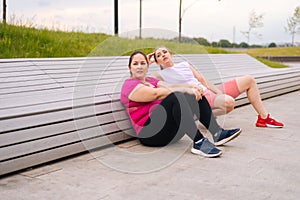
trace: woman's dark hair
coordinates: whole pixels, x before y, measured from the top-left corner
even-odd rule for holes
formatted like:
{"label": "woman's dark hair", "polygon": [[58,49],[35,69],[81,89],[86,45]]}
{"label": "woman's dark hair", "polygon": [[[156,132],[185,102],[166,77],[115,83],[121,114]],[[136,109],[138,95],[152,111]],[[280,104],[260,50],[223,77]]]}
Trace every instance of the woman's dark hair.
{"label": "woman's dark hair", "polygon": [[141,51],[136,51],[134,52],[130,55],[129,62],[128,66],[130,66],[133,58],[135,55],[139,54],[143,55],[148,65],[149,65],[149,63],[147,57],[145,53]]}

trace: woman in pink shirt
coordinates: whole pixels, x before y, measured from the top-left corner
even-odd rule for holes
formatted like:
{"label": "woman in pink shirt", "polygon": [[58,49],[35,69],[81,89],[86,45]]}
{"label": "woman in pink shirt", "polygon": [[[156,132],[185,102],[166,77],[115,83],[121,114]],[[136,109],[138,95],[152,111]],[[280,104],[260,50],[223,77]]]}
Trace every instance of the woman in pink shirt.
{"label": "woman in pink shirt", "polygon": [[[164,146],[177,141],[187,134],[194,142],[191,152],[200,155],[207,157],[218,157],[222,152],[214,145],[222,145],[238,136],[242,129],[237,129],[225,130],[219,126],[213,116],[209,104],[203,94],[203,90],[198,86],[191,84],[169,84],[152,77],[147,77],[147,74],[149,65],[147,57],[143,52],[137,51],[130,56],[128,68],[132,77],[124,81],[121,91],[120,99],[126,109],[136,133],[136,137],[140,140],[142,144],[149,146]],[[211,143],[208,139],[203,137],[201,133],[197,128],[194,118],[195,114],[201,123],[209,130],[213,137],[215,143]]]}

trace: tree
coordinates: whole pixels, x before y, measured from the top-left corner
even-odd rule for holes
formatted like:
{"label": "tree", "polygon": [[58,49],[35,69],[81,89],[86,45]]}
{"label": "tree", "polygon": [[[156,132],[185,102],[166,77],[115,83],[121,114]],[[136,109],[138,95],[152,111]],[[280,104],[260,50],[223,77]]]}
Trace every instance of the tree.
{"label": "tree", "polygon": [[269,44],[268,47],[269,48],[273,48],[277,47],[276,43],[273,42]]}
{"label": "tree", "polygon": [[247,43],[243,42],[239,44],[239,47],[242,48],[249,48],[249,45]]}
{"label": "tree", "polygon": [[221,39],[219,42],[219,47],[226,48],[231,48],[232,46],[232,45],[229,41],[225,39]]}
{"label": "tree", "polygon": [[285,27],[286,31],[290,34],[291,34],[292,38],[292,46],[294,46],[294,41],[296,33],[299,33],[300,31],[300,6],[299,6],[295,8],[293,16],[288,18],[287,21],[287,27]]}
{"label": "tree", "polygon": [[[250,38],[251,34],[255,34],[252,32],[254,30],[252,29],[259,28],[263,27],[263,16],[264,18],[263,14],[258,15],[255,11],[256,10],[252,10],[249,14],[249,19],[248,24],[249,26],[247,31],[242,31],[242,34],[247,38],[247,42],[249,45],[250,41]],[[262,36],[258,34],[256,33],[255,33],[258,36]]]}
{"label": "tree", "polygon": [[208,40],[202,37],[198,37],[200,38],[193,38],[195,41],[201,45],[206,46],[210,46],[211,45],[208,41]]}
{"label": "tree", "polygon": [[[182,0],[180,0],[179,5],[179,42],[181,42],[181,36],[182,24],[182,20],[183,16],[187,10],[195,4],[197,0],[196,0],[184,9],[182,11]],[[217,0],[220,1],[222,0]]]}
{"label": "tree", "polygon": [[182,28],[181,29],[182,23],[182,16],[183,18],[182,11],[182,0],[180,0],[179,11],[179,42],[181,42],[181,30]]}
{"label": "tree", "polygon": [[218,42],[213,41],[211,44],[212,47],[218,47]]}
{"label": "tree", "polygon": [[181,38],[182,23],[182,19],[184,15],[187,10],[188,9],[195,3],[196,3],[197,0],[196,0],[191,4],[189,6],[182,10],[182,0],[180,0],[179,11],[179,42],[181,42],[182,36]]}

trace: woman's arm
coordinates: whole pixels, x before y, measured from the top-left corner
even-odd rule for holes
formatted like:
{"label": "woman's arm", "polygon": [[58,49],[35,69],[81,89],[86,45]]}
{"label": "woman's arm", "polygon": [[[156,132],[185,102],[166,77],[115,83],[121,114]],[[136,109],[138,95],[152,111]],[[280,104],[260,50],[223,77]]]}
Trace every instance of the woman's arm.
{"label": "woman's arm", "polygon": [[154,88],[146,86],[142,84],[138,84],[131,92],[128,97],[131,100],[137,102],[149,102],[161,99],[163,99],[171,93],[172,91],[166,88]]}
{"label": "woman's arm", "polygon": [[179,87],[185,87],[194,88],[198,89],[201,93],[203,93],[203,89],[199,86],[195,84],[169,84],[166,82],[164,82],[163,78],[158,74],[160,73],[154,72],[156,73],[152,73],[150,76],[155,78],[161,81],[161,84],[165,86],[166,87],[172,88],[176,87],[174,88]]}
{"label": "woman's arm", "polygon": [[198,100],[202,98],[203,91],[193,87],[187,87],[186,88],[187,84],[177,84],[175,85],[166,83],[162,81],[158,81],[158,88],[154,88],[139,84],[135,87],[129,95],[128,98],[133,101],[140,102],[149,102],[157,100],[163,99],[171,93],[176,91],[178,92],[187,93],[193,95],[195,95],[196,99]]}
{"label": "woman's arm", "polygon": [[161,87],[166,88],[172,91],[172,92],[176,92],[176,91],[184,93],[189,93],[187,94],[195,95],[196,99],[198,100],[202,98],[203,93],[203,89],[200,87],[194,84],[170,84],[163,81],[161,81],[157,84]]}
{"label": "woman's arm", "polygon": [[206,87],[210,90],[217,94],[222,94],[222,91],[220,90],[212,83],[199,73],[194,67],[190,66],[190,70],[191,70],[195,78],[200,82]]}

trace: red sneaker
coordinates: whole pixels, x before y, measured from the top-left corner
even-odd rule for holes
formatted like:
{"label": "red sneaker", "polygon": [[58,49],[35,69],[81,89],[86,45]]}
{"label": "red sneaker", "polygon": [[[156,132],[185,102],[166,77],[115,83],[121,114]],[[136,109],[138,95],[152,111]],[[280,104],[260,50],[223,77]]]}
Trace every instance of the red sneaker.
{"label": "red sneaker", "polygon": [[271,127],[280,128],[284,126],[284,124],[280,122],[278,122],[274,119],[270,117],[270,114],[268,114],[267,118],[263,119],[259,114],[258,117],[256,124],[257,127]]}

